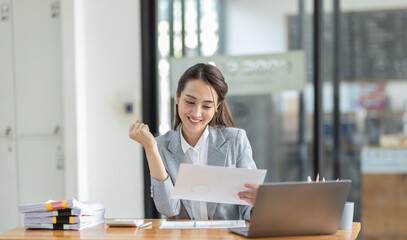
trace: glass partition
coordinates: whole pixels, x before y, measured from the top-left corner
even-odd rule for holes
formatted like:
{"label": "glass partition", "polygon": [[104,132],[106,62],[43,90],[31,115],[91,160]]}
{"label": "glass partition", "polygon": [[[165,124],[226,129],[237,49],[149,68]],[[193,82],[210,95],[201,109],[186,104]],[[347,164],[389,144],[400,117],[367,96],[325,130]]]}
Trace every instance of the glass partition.
{"label": "glass partition", "polygon": [[[352,179],[352,187],[349,200],[355,202],[355,221],[369,222],[371,217],[379,217],[384,211],[374,212],[371,205],[376,202],[363,199],[378,199],[379,203],[387,199],[375,196],[369,184],[376,183],[375,178],[389,177],[387,189],[393,196],[392,202],[404,211],[406,205],[399,196],[407,196],[402,187],[406,185],[404,178],[396,178],[407,171],[407,149],[407,94],[407,9],[403,0],[382,1],[362,0],[339,0],[339,19],[335,14],[335,1],[323,1],[322,41],[323,59],[321,66],[323,72],[322,101],[323,157],[321,161],[321,175],[327,179]],[[314,1],[306,0],[248,0],[158,0],[158,34],[160,98],[160,134],[171,129],[173,105],[171,83],[179,79],[171,79],[172,59],[195,58],[203,57],[217,59],[222,56],[231,59],[237,57],[256,57],[298,51],[304,53],[304,84],[300,89],[290,88],[267,92],[261,91],[244,94],[244,90],[231,89],[227,99],[237,126],[246,130],[253,149],[253,155],[258,167],[268,170],[266,181],[301,181],[313,173],[313,124],[315,111],[314,106],[314,50],[313,25]],[[369,236],[380,236],[378,232],[371,233],[365,225],[361,229]],[[339,120],[334,113],[335,101],[339,102]],[[335,91],[334,79],[340,77],[339,90]],[[403,231],[395,227],[386,233],[397,234]],[[403,220],[400,214],[394,213],[393,219]],[[334,139],[339,130],[339,143]],[[247,82],[254,81],[248,74]]]}
{"label": "glass partition", "polygon": [[[213,62],[212,57],[222,56],[229,57],[247,57],[254,60],[248,65],[239,68],[256,68],[263,72],[270,71],[269,66],[257,66],[260,62],[252,59],[258,56],[286,53],[290,48],[289,16],[298,15],[299,5],[297,0],[285,1],[269,1],[265,0],[245,1],[224,0],[198,1],[194,0],[176,1],[159,0],[158,4],[159,13],[158,34],[160,94],[161,112],[160,134],[168,131],[171,127],[174,89],[170,90],[171,81],[176,83],[180,76],[176,76],[171,80],[171,59],[198,57],[207,57],[202,61]],[[245,129],[252,145],[254,158],[259,168],[268,169],[266,181],[304,180],[309,173],[309,159],[306,154],[300,159],[299,132],[299,94],[312,94],[312,90],[307,92],[303,86],[300,90],[288,87],[275,91],[252,91],[246,94],[244,89],[231,88],[227,100],[231,109],[237,127]],[[238,66],[230,64],[221,71],[226,71]],[[242,81],[249,83],[254,80],[248,75]],[[310,145],[312,141],[309,129],[306,140]],[[305,116],[308,127],[312,118]],[[264,59],[263,64],[273,64]],[[295,50],[301,50],[301,46],[295,46]],[[307,8],[312,9],[311,0]],[[172,109],[169,113],[166,109]],[[303,62],[309,60],[304,58]],[[307,128],[303,126],[302,131]]]}

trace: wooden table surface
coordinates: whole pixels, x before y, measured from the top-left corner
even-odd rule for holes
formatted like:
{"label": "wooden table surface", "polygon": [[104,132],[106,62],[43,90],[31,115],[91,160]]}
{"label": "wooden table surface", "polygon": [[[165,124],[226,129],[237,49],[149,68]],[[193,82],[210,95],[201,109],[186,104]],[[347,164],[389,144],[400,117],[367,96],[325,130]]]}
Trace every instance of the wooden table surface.
{"label": "wooden table surface", "polygon": [[[137,228],[114,228],[108,227],[104,224],[100,224],[96,226],[78,231],[70,230],[25,230],[24,227],[19,227],[0,234],[0,239],[85,239],[164,239],[168,240],[173,239],[247,239],[243,237],[232,233],[225,229],[158,229],[163,220],[157,219],[146,219],[145,222],[149,221],[153,222],[152,226],[139,229]],[[298,240],[344,240],[355,239],[359,233],[361,226],[359,222],[354,222],[351,230],[338,230],[335,234],[331,235],[307,236],[278,237],[274,237],[271,239]],[[260,240],[265,238],[255,238]]]}

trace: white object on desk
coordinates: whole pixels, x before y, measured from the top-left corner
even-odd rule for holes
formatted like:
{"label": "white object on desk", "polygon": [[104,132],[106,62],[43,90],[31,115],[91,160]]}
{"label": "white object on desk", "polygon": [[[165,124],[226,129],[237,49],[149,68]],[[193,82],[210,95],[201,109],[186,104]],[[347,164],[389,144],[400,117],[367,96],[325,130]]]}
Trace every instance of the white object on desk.
{"label": "white object on desk", "polygon": [[144,220],[136,219],[106,219],[105,221],[108,226],[111,227],[139,227],[144,224]]}
{"label": "white object on desk", "polygon": [[181,199],[201,201],[222,203],[244,205],[250,205],[246,201],[239,199],[238,194],[240,192],[252,190],[244,187],[244,184],[257,184],[259,185],[263,183],[267,170],[222,167],[216,166],[207,166],[187,164],[181,164],[179,172],[174,189],[170,198],[177,199]]}
{"label": "white object on desk", "polygon": [[346,202],[344,208],[343,212],[339,226],[339,229],[352,229],[353,218],[354,212],[354,202]]}
{"label": "white object on desk", "polygon": [[163,221],[160,227],[158,228],[163,229],[193,229],[220,228],[241,227],[246,227],[245,221],[243,220],[224,220],[222,221]]}
{"label": "white object on desk", "polygon": [[136,226],[139,228],[147,227],[148,226],[152,225],[152,222],[146,222],[148,223],[143,223],[143,224]]}

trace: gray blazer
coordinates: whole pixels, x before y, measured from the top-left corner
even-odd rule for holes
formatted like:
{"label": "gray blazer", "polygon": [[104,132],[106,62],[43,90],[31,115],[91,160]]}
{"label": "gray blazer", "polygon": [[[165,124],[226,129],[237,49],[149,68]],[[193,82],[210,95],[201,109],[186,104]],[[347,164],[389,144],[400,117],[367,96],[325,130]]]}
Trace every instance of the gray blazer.
{"label": "gray blazer", "polygon": [[[176,129],[156,138],[160,154],[169,176],[167,180],[160,182],[151,177],[151,196],[154,200],[157,210],[162,214],[169,218],[184,219],[191,219],[191,206],[189,200],[179,200],[170,198],[176,180],[178,175],[179,168],[181,163],[188,163],[182,150],[180,134],[181,124]],[[246,134],[244,130],[236,128],[225,128],[221,130],[209,127],[209,134],[208,138],[209,142],[208,151],[208,165],[240,168],[257,169],[252,157],[252,150]],[[250,220],[250,216],[252,207],[248,205],[237,205],[207,202],[208,219],[219,219],[238,220],[243,219]]]}

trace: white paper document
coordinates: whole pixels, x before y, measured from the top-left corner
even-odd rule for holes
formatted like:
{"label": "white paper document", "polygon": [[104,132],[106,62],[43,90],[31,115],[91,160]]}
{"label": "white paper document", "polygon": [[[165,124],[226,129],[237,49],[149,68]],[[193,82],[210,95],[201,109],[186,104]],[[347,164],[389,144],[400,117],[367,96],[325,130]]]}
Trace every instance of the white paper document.
{"label": "white paper document", "polygon": [[245,221],[243,220],[223,220],[221,221],[164,221],[159,228],[162,229],[194,229],[213,228],[221,228],[242,227],[246,227]]}
{"label": "white paper document", "polygon": [[187,164],[181,164],[175,186],[172,193],[171,198],[176,199],[192,200],[232,204],[249,205],[246,201],[239,199],[238,194],[239,192],[250,191],[250,189],[244,187],[244,184],[257,184],[259,185],[263,183],[267,170],[222,167],[214,166],[207,166]]}

